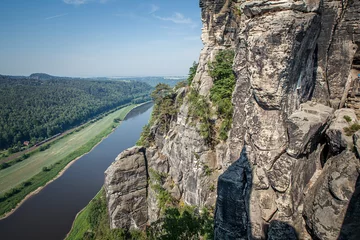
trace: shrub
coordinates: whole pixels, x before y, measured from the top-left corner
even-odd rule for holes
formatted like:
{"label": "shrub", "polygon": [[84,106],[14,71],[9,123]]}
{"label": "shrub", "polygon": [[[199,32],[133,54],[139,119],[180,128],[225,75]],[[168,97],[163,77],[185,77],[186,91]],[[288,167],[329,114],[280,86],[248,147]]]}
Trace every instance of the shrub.
{"label": "shrub", "polygon": [[4,162],[0,164],[0,170],[3,169],[4,169],[10,166],[8,163]]}
{"label": "shrub", "polygon": [[175,88],[175,91],[183,87],[186,87],[187,85],[187,81],[181,81],[176,84],[174,90]]}
{"label": "shrub", "polygon": [[31,185],[33,183],[30,181],[26,181],[22,183],[22,187],[26,187]]}
{"label": "shrub", "polygon": [[194,118],[191,120],[201,122],[199,132],[202,137],[203,137],[207,144],[211,145],[214,143],[213,134],[214,136],[213,124],[211,123],[210,116],[211,118],[210,104],[204,96],[200,95],[198,91],[194,89],[191,89],[189,95],[188,94],[189,106],[189,117],[190,117]]}
{"label": "shrub", "polygon": [[343,116],[343,117],[346,121],[346,122],[350,123],[352,120],[352,118],[350,116],[346,115]]}
{"label": "shrub", "polygon": [[213,170],[209,168],[211,167],[207,166],[209,165],[203,164],[203,169],[205,177],[206,176],[210,176],[212,174]]}
{"label": "shrub", "polygon": [[347,136],[351,136],[356,132],[359,130],[360,130],[360,125],[357,123],[352,124],[351,126],[347,127],[344,128],[345,133]]}
{"label": "shrub", "polygon": [[42,170],[43,172],[47,172],[51,170],[49,167],[43,167]]}
{"label": "shrub", "polygon": [[166,208],[163,217],[156,222],[152,223],[147,229],[147,235],[148,239],[158,239],[162,240],[169,239],[213,239],[213,217],[207,209],[204,209],[201,214],[196,208],[189,206],[185,206],[177,208],[173,207]]}
{"label": "shrub", "polygon": [[196,74],[198,66],[198,63],[194,62],[193,63],[192,67],[190,67],[189,71],[189,75],[187,81],[189,86],[190,86]]}
{"label": "shrub", "polygon": [[233,60],[235,55],[234,51],[230,50],[223,50],[218,53],[215,58],[215,62],[209,63],[209,75],[213,78],[214,84],[210,91],[210,98],[212,102],[216,104],[217,108],[217,112],[218,116],[222,119],[222,123],[220,128],[219,137],[220,139],[225,141],[228,137],[227,134],[231,127],[232,122],[233,108],[231,100],[232,100],[232,94],[234,90],[236,81],[235,80],[235,76],[232,69]]}

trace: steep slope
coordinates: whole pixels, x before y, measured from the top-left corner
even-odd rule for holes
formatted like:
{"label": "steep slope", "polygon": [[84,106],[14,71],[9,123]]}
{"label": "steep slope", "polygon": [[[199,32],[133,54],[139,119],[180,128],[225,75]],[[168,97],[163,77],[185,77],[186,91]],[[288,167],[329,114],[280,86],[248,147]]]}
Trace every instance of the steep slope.
{"label": "steep slope", "polygon": [[[215,217],[215,239],[335,239],[342,235],[344,240],[359,237],[348,234],[357,227],[351,219],[359,219],[357,200],[360,167],[358,159],[352,151],[354,143],[351,136],[356,130],[357,119],[353,109],[338,109],[343,107],[356,75],[360,40],[360,1],[303,0],[263,1],[201,0],[204,47],[200,55],[197,71],[190,87],[177,90],[177,98],[185,93],[184,101],[175,101],[179,108],[177,114],[171,117],[168,128],[161,128],[161,122],[155,119],[151,128],[152,142],[146,149],[146,163],[150,180],[154,179],[154,172],[162,176],[161,189],[166,190],[175,199],[190,205],[212,207],[216,204]],[[231,128],[225,141],[217,137],[218,126],[223,121],[217,111],[217,105],[210,101],[215,79],[210,74],[212,64],[221,50],[233,50],[235,54],[233,66],[236,82],[232,97],[233,111]],[[215,141],[210,144],[202,133],[202,119],[196,118],[191,114],[193,90],[210,105],[210,116],[208,121],[214,128]],[[148,222],[158,220],[161,212],[157,190],[150,183],[147,188]],[[130,227],[139,226],[134,218]],[[347,209],[353,209],[354,214],[348,216]],[[108,191],[107,198],[112,199],[114,194]],[[121,182],[111,182],[106,189]],[[217,195],[213,189],[217,184]],[[109,206],[109,213],[114,207]],[[129,209],[122,214],[129,214]]]}

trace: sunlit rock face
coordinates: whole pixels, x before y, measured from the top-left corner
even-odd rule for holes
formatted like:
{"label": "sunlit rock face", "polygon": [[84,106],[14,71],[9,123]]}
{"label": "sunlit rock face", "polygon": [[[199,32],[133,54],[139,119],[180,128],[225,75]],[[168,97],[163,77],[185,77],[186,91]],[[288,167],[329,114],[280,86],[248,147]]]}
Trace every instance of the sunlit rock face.
{"label": "sunlit rock face", "polygon": [[[138,227],[157,220],[161,214],[154,189],[144,183],[151,169],[166,176],[163,186],[177,201],[200,207],[215,207],[215,239],[338,239],[353,239],[350,233],[358,231],[359,205],[356,201],[359,197],[359,134],[343,130],[357,122],[357,113],[352,109],[340,109],[347,105],[348,95],[360,70],[360,2],[356,0],[304,0],[300,1],[284,0],[265,1],[225,0],[200,0],[201,16],[203,24],[202,35],[204,46],[200,54],[197,72],[191,87],[199,90],[200,95],[208,97],[213,81],[209,74],[209,62],[213,61],[217,53],[224,49],[233,49],[235,53],[233,68],[236,78],[236,85],[232,97],[234,109],[232,126],[227,140],[218,142],[212,147],[208,146],[199,133],[199,124],[194,124],[188,114],[189,105],[187,96],[189,89],[183,89],[176,94],[185,94],[184,101],[166,133],[159,131],[156,123],[151,128],[156,143],[145,150],[143,160],[147,168],[143,171],[143,165],[138,164],[139,170],[132,169],[137,191],[125,191],[127,183],[110,180],[122,178],[121,167],[115,163],[106,173],[108,185],[108,204],[112,227]],[[127,198],[129,203],[139,207],[127,209],[128,217],[120,215]],[[140,152],[134,151],[135,160],[142,158]],[[350,121],[344,121],[344,116],[350,116]],[[125,189],[120,195],[117,188]]]}

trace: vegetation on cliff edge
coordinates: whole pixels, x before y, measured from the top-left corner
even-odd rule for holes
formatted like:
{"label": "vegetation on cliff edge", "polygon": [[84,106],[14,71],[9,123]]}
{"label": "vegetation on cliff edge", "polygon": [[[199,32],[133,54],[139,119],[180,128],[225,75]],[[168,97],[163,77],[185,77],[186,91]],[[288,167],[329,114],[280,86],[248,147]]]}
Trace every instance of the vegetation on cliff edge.
{"label": "vegetation on cliff edge", "polygon": [[[234,74],[232,68],[234,56],[235,55],[233,50],[221,50],[216,56],[214,61],[209,63],[209,74],[213,80],[213,85],[210,91],[210,97],[211,103],[209,102],[207,97],[199,94],[198,90],[192,87],[188,96],[189,104],[189,117],[192,121],[196,120],[200,122],[200,127],[199,131],[201,135],[209,145],[214,145],[219,139],[224,141],[228,138],[227,134],[231,127],[233,111],[232,100],[232,94],[236,83]],[[211,102],[216,108],[216,114],[220,123],[219,124],[211,119],[212,113]]]}
{"label": "vegetation on cliff edge", "polygon": [[145,147],[149,147],[154,139],[153,133],[151,131],[151,127],[155,125],[157,126],[156,133],[159,134],[166,134],[170,128],[170,124],[178,114],[179,108],[182,104],[183,96],[177,94],[176,89],[184,85],[184,83],[180,81],[179,86],[175,86],[175,90],[168,85],[164,84],[158,84],[155,88],[155,90],[150,94],[154,102],[154,106],[151,118],[148,124],[144,126],[142,133],[139,140],[138,139],[137,145],[141,145]]}

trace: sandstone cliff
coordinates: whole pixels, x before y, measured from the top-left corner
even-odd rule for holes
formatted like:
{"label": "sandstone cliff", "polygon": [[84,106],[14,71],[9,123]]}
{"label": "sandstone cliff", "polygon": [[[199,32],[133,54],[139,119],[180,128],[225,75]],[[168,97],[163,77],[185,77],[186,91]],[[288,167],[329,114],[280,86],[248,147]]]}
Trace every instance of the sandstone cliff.
{"label": "sandstone cliff", "polygon": [[[190,205],[215,207],[215,239],[360,239],[359,217],[360,166],[357,149],[360,134],[353,134],[351,127],[356,125],[359,114],[356,104],[358,91],[356,79],[360,69],[360,2],[356,0],[276,0],[272,1],[218,0],[199,0],[202,11],[204,49],[201,51],[196,75],[190,87],[181,89],[176,94],[185,96],[179,107],[178,114],[171,120],[169,131],[160,131],[156,121],[151,129],[155,142],[145,150],[131,150],[136,156],[122,153],[119,158],[107,171],[105,184],[112,227],[140,227],[159,218],[160,212],[156,190],[145,179],[153,179],[150,169],[165,178],[159,184],[176,199]],[[232,123],[228,139],[209,146],[199,132],[199,123],[189,120],[189,88],[197,89],[207,100],[214,82],[209,73],[209,62],[213,61],[218,52],[225,49],[235,50],[233,69],[236,79],[236,83],[232,98],[234,110]],[[211,120],[215,125],[220,120],[215,114]],[[137,162],[123,166],[120,160]]]}

